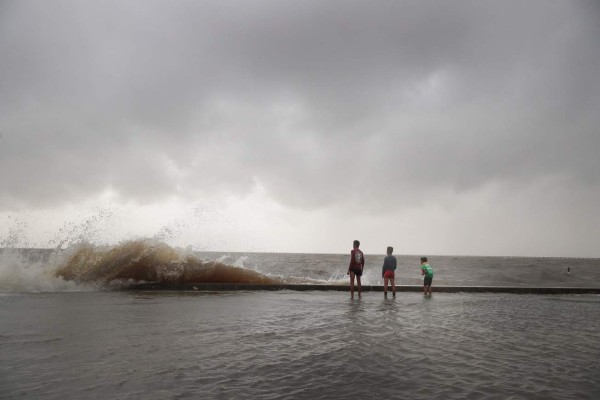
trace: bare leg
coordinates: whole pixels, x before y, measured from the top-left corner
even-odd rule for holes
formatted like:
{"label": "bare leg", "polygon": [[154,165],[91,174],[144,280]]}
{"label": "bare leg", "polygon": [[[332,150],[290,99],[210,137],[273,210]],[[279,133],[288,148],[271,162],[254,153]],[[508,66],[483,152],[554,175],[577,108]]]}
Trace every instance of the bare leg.
{"label": "bare leg", "polygon": [[395,279],[393,278],[391,278],[390,281],[392,289],[393,297],[397,296],[396,295]]}
{"label": "bare leg", "polygon": [[356,278],[357,280],[358,290],[358,294],[359,300],[361,297],[362,290],[361,283],[361,276],[357,276]]}
{"label": "bare leg", "polygon": [[351,271],[350,274],[350,283],[351,299],[355,298],[354,297],[354,280],[355,276],[354,272]]}
{"label": "bare leg", "polygon": [[387,292],[388,282],[388,278],[386,277],[384,277],[384,296],[387,297]]}

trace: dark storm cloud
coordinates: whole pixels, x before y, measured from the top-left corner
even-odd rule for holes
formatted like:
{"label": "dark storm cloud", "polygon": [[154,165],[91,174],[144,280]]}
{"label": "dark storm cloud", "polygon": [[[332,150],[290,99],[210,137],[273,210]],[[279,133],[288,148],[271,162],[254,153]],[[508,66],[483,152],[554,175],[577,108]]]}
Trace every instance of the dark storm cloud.
{"label": "dark storm cloud", "polygon": [[594,2],[398,2],[297,1],[249,2],[48,2],[6,1],[0,4],[0,153],[0,209],[24,204],[40,206],[84,199],[110,188],[124,198],[145,202],[168,197],[248,191],[258,180],[270,194],[289,205],[312,207],[344,202],[370,204],[374,207],[420,201],[419,190],[460,191],[473,189],[492,181],[530,182],[547,175],[565,175],[582,184],[598,184],[600,136],[597,132],[600,83],[596,76],[600,65],[598,7]]}

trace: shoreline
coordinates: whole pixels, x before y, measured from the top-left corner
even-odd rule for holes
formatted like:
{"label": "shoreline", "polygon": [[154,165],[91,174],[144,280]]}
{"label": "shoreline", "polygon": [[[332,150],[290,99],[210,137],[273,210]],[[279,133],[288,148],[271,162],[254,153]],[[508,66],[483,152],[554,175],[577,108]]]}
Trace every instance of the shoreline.
{"label": "shoreline", "polygon": [[[129,291],[158,291],[162,290],[179,291],[276,291],[283,290],[306,291],[350,291],[349,285],[298,284],[263,284],[241,283],[142,283],[123,289]],[[463,292],[474,293],[505,293],[528,294],[600,294],[600,288],[572,287],[531,287],[509,286],[432,286],[433,293],[459,293]],[[424,288],[420,285],[396,285],[396,292],[422,292]],[[362,285],[362,292],[383,292],[383,285]]]}

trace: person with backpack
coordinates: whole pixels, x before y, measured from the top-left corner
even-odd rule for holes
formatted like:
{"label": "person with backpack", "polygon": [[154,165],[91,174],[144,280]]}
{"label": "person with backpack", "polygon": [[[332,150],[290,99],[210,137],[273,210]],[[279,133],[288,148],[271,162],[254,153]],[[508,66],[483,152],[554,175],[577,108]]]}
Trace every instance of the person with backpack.
{"label": "person with backpack", "polygon": [[353,250],[351,250],[351,256],[347,274],[350,276],[350,283],[351,299],[355,298],[354,297],[354,284],[355,276],[357,281],[358,291],[358,297],[360,300],[362,291],[361,284],[361,277],[363,272],[364,266],[364,256],[363,252],[359,249],[360,243],[358,240],[354,240],[353,245]]}

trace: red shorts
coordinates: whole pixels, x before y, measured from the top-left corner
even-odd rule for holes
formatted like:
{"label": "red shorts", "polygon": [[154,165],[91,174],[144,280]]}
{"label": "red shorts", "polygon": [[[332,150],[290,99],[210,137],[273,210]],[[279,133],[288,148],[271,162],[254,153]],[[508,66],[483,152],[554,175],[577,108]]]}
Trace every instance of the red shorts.
{"label": "red shorts", "polygon": [[392,271],[388,270],[387,272],[386,270],[383,276],[385,278],[394,279],[395,276],[394,271]]}

